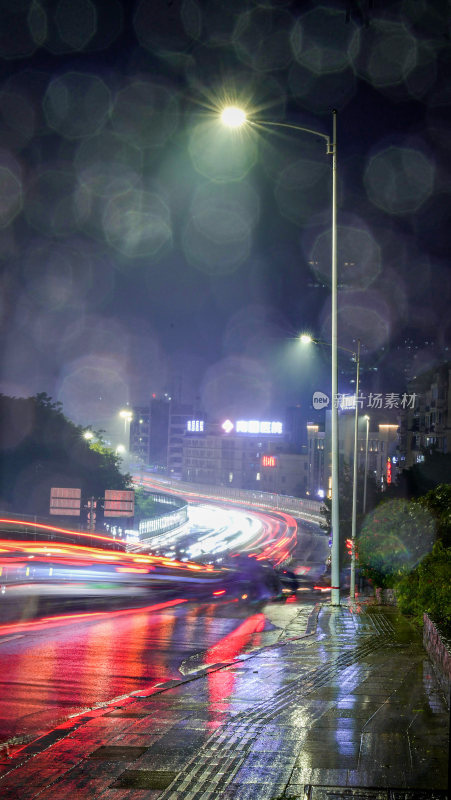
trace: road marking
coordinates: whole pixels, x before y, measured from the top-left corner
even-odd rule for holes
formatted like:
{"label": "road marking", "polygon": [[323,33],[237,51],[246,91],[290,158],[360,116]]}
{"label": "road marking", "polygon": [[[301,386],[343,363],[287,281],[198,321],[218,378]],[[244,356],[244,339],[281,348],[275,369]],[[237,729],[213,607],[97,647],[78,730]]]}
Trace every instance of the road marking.
{"label": "road marking", "polygon": [[0,644],[2,644],[13,640],[19,638],[23,638],[24,634],[18,634],[5,638],[1,638],[0,640]]}

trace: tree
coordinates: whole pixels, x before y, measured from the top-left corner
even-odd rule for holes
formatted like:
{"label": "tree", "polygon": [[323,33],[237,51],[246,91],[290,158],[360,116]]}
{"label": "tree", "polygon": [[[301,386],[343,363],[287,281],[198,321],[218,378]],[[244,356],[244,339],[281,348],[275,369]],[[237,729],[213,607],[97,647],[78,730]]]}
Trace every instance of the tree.
{"label": "tree", "polygon": [[432,548],[435,540],[435,522],[430,512],[419,504],[399,499],[381,502],[366,518],[357,541],[357,550],[360,567],[364,575],[372,580],[375,585],[383,588],[392,586],[401,575],[411,571]]}
{"label": "tree", "polygon": [[69,487],[80,488],[84,497],[101,497],[106,489],[126,489],[131,477],[120,473],[120,458],[101,442],[92,444],[82,435],[85,429],[76,425],[64,416],[61,404],[53,401],[48,395],[42,393],[30,398],[12,398],[0,394],[0,497],[3,508],[21,514],[49,515],[50,487]]}
{"label": "tree", "polygon": [[140,488],[135,489],[135,507],[134,518],[135,528],[139,523],[139,522],[145,519],[152,518],[155,514],[155,501],[149,494],[149,493]]}
{"label": "tree", "polygon": [[440,540],[434,546],[432,550],[411,573],[402,577],[396,585],[396,593],[398,605],[402,612],[413,616],[417,624],[423,625],[423,614],[427,613],[440,628],[441,632],[451,637],[451,547],[445,548]]}
{"label": "tree", "polygon": [[445,548],[451,547],[451,484],[441,484],[415,501],[422,507],[428,510],[434,518],[436,523],[436,536],[442,543]]}
{"label": "tree", "polygon": [[404,498],[409,499],[418,498],[442,484],[451,484],[451,453],[444,454],[432,448],[423,452],[424,461],[416,463],[411,467],[402,471],[398,476],[396,484],[392,484],[387,489],[387,497],[392,498]]}

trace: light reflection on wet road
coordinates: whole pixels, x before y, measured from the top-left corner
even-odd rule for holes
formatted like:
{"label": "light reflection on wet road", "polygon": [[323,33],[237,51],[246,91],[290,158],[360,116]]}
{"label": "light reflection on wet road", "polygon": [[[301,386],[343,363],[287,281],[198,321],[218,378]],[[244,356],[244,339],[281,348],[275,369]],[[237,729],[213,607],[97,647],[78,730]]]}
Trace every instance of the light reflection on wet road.
{"label": "light reflection on wet road", "polygon": [[[77,798],[117,798],[139,789],[151,789],[149,794],[162,800],[199,797],[235,800],[253,797],[256,789],[261,800],[282,796],[303,797],[304,786],[355,787],[442,788],[446,779],[447,710],[435,683],[418,634],[395,608],[321,606],[310,613],[309,635],[299,637],[309,605],[271,603],[246,607],[224,602],[216,605],[182,604],[156,612],[142,610],[82,624],[72,637],[68,627],[28,635],[29,645],[18,666],[12,693],[21,694],[20,678],[36,676],[37,657],[43,658],[46,668],[34,682],[32,716],[19,724],[42,723],[43,715],[62,713],[65,697],[60,688],[73,682],[75,691],[67,695],[68,706],[78,700],[142,686],[132,700],[118,699],[106,708],[74,719],[37,741],[4,758],[2,785],[13,800],[31,780],[30,798],[62,800],[77,791]],[[14,648],[19,659],[21,638],[0,646],[0,660],[5,661],[6,648]],[[169,683],[153,692],[148,687],[169,679]],[[214,671],[191,675],[209,664]],[[63,671],[70,664],[77,677]],[[99,659],[103,661],[100,674],[96,674]],[[183,681],[177,667],[183,664]]]}
{"label": "light reflection on wet road", "polygon": [[[0,638],[1,697],[0,702],[0,743],[17,736],[33,736],[82,709],[143,688],[147,689],[162,681],[181,678],[179,666],[199,653],[197,666],[225,661],[262,643],[263,632],[267,630],[267,642],[274,641],[275,628],[267,617],[253,606],[245,606],[234,603],[198,604],[185,602],[156,611],[146,610],[123,611],[100,615],[91,622],[84,615],[61,626],[49,623],[46,627]],[[224,679],[233,687],[233,673],[217,673],[209,677],[211,700],[224,696]]]}

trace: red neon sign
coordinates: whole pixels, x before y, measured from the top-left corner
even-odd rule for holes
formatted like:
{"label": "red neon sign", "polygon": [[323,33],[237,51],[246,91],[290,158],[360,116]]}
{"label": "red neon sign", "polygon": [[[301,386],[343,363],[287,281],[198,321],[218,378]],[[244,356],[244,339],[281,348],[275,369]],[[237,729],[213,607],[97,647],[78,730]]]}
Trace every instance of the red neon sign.
{"label": "red neon sign", "polygon": [[390,459],[388,459],[386,467],[386,480],[387,484],[391,484],[392,480],[392,467]]}
{"label": "red neon sign", "polygon": [[275,456],[263,455],[262,458],[262,467],[275,467],[276,465],[276,460]]}

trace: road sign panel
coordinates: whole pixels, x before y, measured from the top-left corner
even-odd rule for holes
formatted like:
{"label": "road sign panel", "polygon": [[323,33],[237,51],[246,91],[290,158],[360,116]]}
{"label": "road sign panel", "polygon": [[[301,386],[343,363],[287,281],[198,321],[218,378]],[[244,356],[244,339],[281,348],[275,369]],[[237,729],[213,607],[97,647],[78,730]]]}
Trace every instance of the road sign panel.
{"label": "road sign panel", "polygon": [[122,491],[116,490],[105,490],[104,513],[104,517],[130,517],[134,516],[134,490],[128,490]]}
{"label": "road sign panel", "polygon": [[80,516],[81,498],[81,488],[52,487],[50,494],[50,515],[69,516]]}

